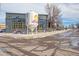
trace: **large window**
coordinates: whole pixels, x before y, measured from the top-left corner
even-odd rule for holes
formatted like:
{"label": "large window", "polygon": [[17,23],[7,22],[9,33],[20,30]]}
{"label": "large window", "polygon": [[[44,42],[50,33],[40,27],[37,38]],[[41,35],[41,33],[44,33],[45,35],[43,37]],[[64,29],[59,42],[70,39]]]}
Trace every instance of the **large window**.
{"label": "large window", "polygon": [[42,15],[40,15],[39,18],[40,19],[46,20],[46,16]]}
{"label": "large window", "polygon": [[24,29],[25,27],[24,23],[25,25],[25,22],[23,21],[13,21],[12,24],[12,28],[15,29]]}

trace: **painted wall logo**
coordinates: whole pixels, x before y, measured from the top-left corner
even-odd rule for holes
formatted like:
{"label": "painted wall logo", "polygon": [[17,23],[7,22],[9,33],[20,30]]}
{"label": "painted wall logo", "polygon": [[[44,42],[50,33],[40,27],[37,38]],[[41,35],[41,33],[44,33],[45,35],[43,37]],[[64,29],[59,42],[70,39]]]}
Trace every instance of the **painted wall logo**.
{"label": "painted wall logo", "polygon": [[34,18],[35,21],[38,22],[38,15],[35,15]]}
{"label": "painted wall logo", "polygon": [[32,19],[32,23],[38,23],[38,15],[35,15],[33,21]]}

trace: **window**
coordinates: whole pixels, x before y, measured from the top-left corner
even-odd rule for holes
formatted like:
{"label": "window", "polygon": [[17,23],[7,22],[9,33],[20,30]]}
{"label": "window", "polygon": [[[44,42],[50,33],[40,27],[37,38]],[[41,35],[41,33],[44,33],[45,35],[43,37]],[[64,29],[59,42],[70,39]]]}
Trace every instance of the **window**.
{"label": "window", "polygon": [[38,17],[41,19],[45,19],[46,21],[46,16],[42,15]]}

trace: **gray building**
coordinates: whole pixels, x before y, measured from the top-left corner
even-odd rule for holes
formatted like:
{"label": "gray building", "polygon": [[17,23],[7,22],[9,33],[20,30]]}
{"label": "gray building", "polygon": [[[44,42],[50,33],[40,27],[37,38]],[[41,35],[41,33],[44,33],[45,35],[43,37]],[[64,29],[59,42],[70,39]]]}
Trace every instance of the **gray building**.
{"label": "gray building", "polygon": [[[26,23],[26,19],[27,21],[26,16],[29,14],[17,13],[6,13],[6,32],[13,32],[17,30],[22,31],[26,31],[27,28]],[[47,15],[43,14],[39,14],[38,16],[39,18],[38,25],[39,23],[38,28],[38,30],[42,30],[46,29],[47,25]]]}

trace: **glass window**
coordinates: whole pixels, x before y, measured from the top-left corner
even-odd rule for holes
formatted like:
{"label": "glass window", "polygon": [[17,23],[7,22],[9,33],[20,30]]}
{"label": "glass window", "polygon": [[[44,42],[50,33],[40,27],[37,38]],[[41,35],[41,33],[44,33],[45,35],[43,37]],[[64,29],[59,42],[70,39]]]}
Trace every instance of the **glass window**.
{"label": "glass window", "polygon": [[46,16],[42,16],[44,15],[40,16],[39,15],[39,19],[45,19],[46,21]]}

